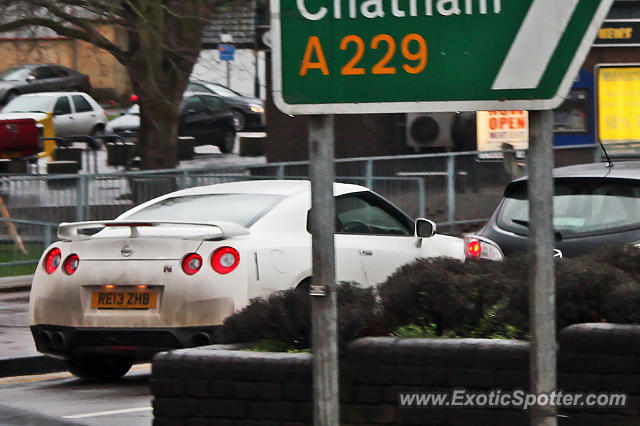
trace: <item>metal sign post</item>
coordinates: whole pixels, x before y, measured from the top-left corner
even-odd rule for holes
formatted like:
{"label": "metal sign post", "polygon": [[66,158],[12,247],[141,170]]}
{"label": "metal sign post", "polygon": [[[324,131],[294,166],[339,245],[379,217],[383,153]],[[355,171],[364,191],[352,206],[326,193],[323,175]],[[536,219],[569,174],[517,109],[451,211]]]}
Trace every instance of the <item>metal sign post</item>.
{"label": "metal sign post", "polygon": [[[433,0],[383,1],[271,0],[273,76],[273,100],[282,112],[291,115],[499,110],[542,110],[555,108],[563,102],[614,0],[534,0],[512,1],[495,0],[463,1]],[[319,295],[313,302],[315,425],[338,425],[338,407],[335,294],[332,287],[335,280],[333,236],[334,202],[329,188],[333,177],[333,119],[328,116],[313,116],[310,120],[310,155],[312,165],[313,293]],[[531,276],[532,351],[531,378],[533,391],[552,391],[555,386],[555,354],[552,205],[552,176],[553,159],[550,112],[535,112],[530,116],[533,128],[529,158],[530,186],[530,248],[534,261]],[[534,425],[556,425],[555,410],[537,406],[533,413]]]}
{"label": "metal sign post", "polygon": [[[531,392],[536,393],[545,392],[550,393],[556,389],[556,346],[555,323],[555,284],[553,250],[554,246],[553,213],[553,167],[554,163],[553,142],[553,111],[531,111],[530,116],[530,141],[527,159],[529,206],[529,255],[531,260],[529,275],[529,302],[531,335],[530,374]],[[531,413],[531,424],[535,426],[557,426],[556,407],[548,406],[533,406]]]}
{"label": "metal sign post", "polygon": [[313,385],[314,407],[314,426],[339,426],[338,352],[337,354],[337,301],[335,289],[335,253],[334,242],[335,220],[335,206],[333,194],[333,183],[335,175],[333,159],[334,151],[334,115],[309,116],[309,137],[310,175],[312,190],[311,226],[312,240],[312,282],[310,287],[312,314]]}

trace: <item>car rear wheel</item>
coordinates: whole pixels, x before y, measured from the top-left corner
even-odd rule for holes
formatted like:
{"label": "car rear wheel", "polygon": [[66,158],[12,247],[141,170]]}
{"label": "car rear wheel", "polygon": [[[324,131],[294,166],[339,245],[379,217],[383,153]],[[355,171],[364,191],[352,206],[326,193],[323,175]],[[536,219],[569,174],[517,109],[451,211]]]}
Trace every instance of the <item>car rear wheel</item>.
{"label": "car rear wheel", "polygon": [[221,153],[231,153],[235,145],[235,141],[236,133],[233,128],[229,128],[225,130],[223,136],[222,141],[219,146]]}
{"label": "car rear wheel", "polygon": [[66,361],[69,371],[74,375],[82,379],[100,381],[110,381],[118,379],[127,373],[133,364],[132,360],[128,358],[116,357],[95,356],[76,357]]}
{"label": "car rear wheel", "polygon": [[244,114],[240,111],[236,110],[232,110],[231,113],[233,117],[233,121],[236,131],[242,131],[245,129],[246,123],[246,118]]}

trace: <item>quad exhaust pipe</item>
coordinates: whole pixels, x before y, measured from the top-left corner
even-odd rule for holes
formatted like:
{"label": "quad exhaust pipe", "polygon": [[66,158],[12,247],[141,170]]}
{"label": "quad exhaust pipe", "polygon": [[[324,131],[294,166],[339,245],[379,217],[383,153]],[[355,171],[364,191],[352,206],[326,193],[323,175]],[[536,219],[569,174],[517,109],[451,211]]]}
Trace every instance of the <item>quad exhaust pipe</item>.
{"label": "quad exhaust pipe", "polygon": [[205,346],[211,344],[211,337],[208,333],[202,332],[197,332],[199,333],[194,334],[191,339],[191,343],[190,341],[192,347],[201,346]]}
{"label": "quad exhaust pipe", "polygon": [[62,351],[65,349],[67,341],[65,336],[62,332],[58,331],[59,332],[49,333],[51,334],[50,341],[51,348],[56,351]]}

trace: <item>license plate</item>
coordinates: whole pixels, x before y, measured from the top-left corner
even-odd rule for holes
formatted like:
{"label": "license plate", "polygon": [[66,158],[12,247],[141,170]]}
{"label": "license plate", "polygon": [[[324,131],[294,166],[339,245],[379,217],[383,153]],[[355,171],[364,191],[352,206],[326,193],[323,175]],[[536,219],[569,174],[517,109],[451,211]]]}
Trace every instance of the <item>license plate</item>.
{"label": "license plate", "polygon": [[91,307],[99,309],[152,309],[157,307],[157,292],[146,289],[127,290],[123,289],[115,289],[111,290],[100,290],[92,292]]}

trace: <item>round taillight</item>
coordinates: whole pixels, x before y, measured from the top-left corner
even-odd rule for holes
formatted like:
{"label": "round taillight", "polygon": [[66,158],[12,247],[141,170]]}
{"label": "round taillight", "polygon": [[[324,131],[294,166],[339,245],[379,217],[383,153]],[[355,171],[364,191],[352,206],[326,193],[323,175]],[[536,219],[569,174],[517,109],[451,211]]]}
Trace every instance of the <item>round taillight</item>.
{"label": "round taillight", "polygon": [[212,268],[217,272],[221,274],[226,274],[232,272],[237,266],[239,264],[240,258],[239,252],[235,249],[227,246],[216,249],[212,255],[211,262]]}
{"label": "round taillight", "polygon": [[47,254],[45,258],[44,265],[45,270],[48,274],[52,274],[57,269],[60,264],[61,260],[61,252],[59,248],[52,248]]}
{"label": "round taillight", "polygon": [[479,241],[473,239],[468,241],[467,246],[466,248],[468,257],[477,258],[479,258],[481,253],[481,245]]}
{"label": "round taillight", "polygon": [[63,270],[67,275],[71,275],[77,270],[79,263],[79,259],[78,255],[74,254],[70,254],[65,260],[63,264]]}
{"label": "round taillight", "polygon": [[196,253],[190,253],[183,258],[182,263],[182,268],[185,273],[189,275],[193,275],[199,271],[202,265],[202,259],[200,255]]}

